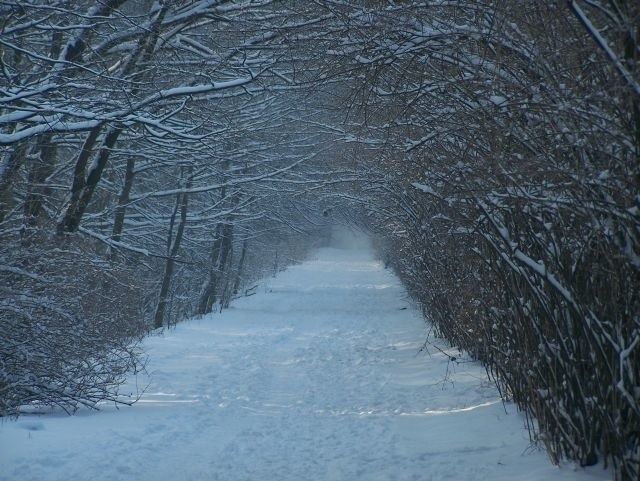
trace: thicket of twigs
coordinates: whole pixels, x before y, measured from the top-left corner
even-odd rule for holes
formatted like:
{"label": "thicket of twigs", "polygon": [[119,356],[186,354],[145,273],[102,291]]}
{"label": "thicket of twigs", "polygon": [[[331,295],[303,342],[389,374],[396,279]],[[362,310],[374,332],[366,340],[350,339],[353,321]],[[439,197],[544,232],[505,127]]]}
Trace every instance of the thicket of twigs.
{"label": "thicket of twigs", "polygon": [[[101,402],[128,402],[135,400],[119,396],[118,389],[125,380],[127,373],[133,373],[144,367],[137,344],[145,329],[138,298],[144,292],[132,268],[115,262],[108,262],[85,243],[69,240],[47,248],[32,233],[23,235],[24,249],[0,249],[2,256],[0,298],[0,415],[18,415],[24,406],[35,405],[57,406],[71,413],[81,406],[94,408]],[[5,232],[4,241],[11,239]]]}
{"label": "thicket of twigs", "polygon": [[[483,361],[505,397],[513,400],[527,413],[532,436],[543,441],[552,459],[569,458],[587,466],[600,462],[611,466],[618,480],[636,480],[640,474],[640,196],[640,77],[638,31],[640,12],[637,2],[616,2],[619,11],[602,2],[570,2],[573,6],[510,1],[496,6],[467,4],[426,11],[406,6],[389,15],[377,15],[378,29],[395,36],[385,44],[372,42],[367,58],[372,59],[369,76],[377,85],[367,98],[370,119],[383,115],[379,128],[385,132],[387,148],[370,162],[385,178],[380,189],[389,201],[385,210],[370,213],[381,224],[380,242],[386,257],[411,290],[440,335]],[[400,30],[399,22],[414,22],[409,29]],[[588,15],[589,25],[577,14]]]}

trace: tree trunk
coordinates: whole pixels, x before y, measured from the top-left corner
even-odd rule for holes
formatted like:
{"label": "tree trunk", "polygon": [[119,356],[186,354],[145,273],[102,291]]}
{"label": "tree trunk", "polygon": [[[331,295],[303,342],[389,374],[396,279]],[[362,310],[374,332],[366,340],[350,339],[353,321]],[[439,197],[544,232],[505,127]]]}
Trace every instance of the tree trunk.
{"label": "tree trunk", "polygon": [[15,175],[26,156],[29,145],[29,142],[23,141],[15,147],[11,153],[6,156],[3,162],[0,166],[0,222],[2,222],[9,211],[13,202],[13,192],[11,188],[13,176]]}
{"label": "tree trunk", "polygon": [[[112,150],[123,130],[123,126],[111,126],[106,133],[99,151],[93,165],[89,170],[85,182],[84,174],[88,157],[87,149],[83,148],[80,157],[87,157],[77,162],[74,177],[74,185],[71,191],[71,199],[63,211],[63,215],[57,226],[58,234],[77,231],[84,214],[99,182]],[[140,80],[144,73],[136,70],[140,61],[144,62],[148,61],[153,52],[160,33],[162,22],[172,2],[166,2],[158,12],[150,29],[140,40],[136,50],[122,70],[122,77],[132,76],[132,79]],[[96,127],[90,134],[85,144],[90,150],[101,127]],[[135,96],[140,88],[136,87],[130,93],[131,97]]]}
{"label": "tree trunk", "polygon": [[114,222],[111,238],[115,241],[120,241],[122,233],[126,211],[130,193],[133,183],[135,172],[134,173],[135,162],[134,157],[130,156],[127,161],[124,184],[118,200],[118,204],[115,211]]}
{"label": "tree trunk", "polygon": [[199,302],[197,314],[206,314],[212,312],[213,306],[220,295],[219,288],[223,281],[225,270],[231,251],[233,236],[233,225],[229,223],[224,224],[218,224],[216,230],[218,234],[214,242],[212,253],[212,262],[207,281]]}
{"label": "tree trunk", "polygon": [[242,282],[242,276],[246,255],[248,244],[248,240],[244,239],[242,246],[241,255],[238,264],[237,268],[234,282],[232,290],[232,297],[237,295],[239,291],[241,280]]}
{"label": "tree trunk", "polygon": [[62,210],[57,223],[57,232],[59,235],[65,232],[65,220],[68,212],[75,210],[82,191],[86,183],[85,178],[85,174],[89,158],[101,132],[103,126],[97,126],[89,132],[78,155],[74,169],[73,179],[69,198]]}
{"label": "tree trunk", "polygon": [[[178,253],[183,236],[187,220],[188,194],[185,192],[176,196],[176,208],[171,220],[168,237],[168,256],[166,262],[157,306],[154,318],[154,327],[159,328],[163,327],[168,300],[171,281],[175,265],[175,259]],[[180,213],[180,218],[175,236],[172,242],[173,232],[173,228],[175,224],[175,216],[179,207]],[[189,178],[186,185],[187,190],[191,184],[191,178]]]}
{"label": "tree trunk", "polygon": [[101,147],[93,164],[89,171],[85,182],[84,177],[84,170],[88,159],[89,149],[91,148],[93,135],[97,136],[97,128],[91,131],[89,136],[85,142],[74,171],[74,181],[71,193],[71,198],[64,210],[64,214],[58,224],[57,229],[58,235],[67,232],[76,232],[78,229],[83,216],[99,182],[112,150],[119,136],[123,132],[123,127],[110,127],[104,137]]}
{"label": "tree trunk", "polygon": [[215,231],[215,239],[213,244],[208,275],[198,304],[197,313],[202,315],[211,312],[213,302],[212,300],[215,296],[217,268],[219,261],[222,243],[222,224],[217,224]]}
{"label": "tree trunk", "polygon": [[44,185],[48,176],[52,173],[55,165],[55,160],[57,149],[56,145],[52,141],[53,134],[49,133],[45,133],[40,136],[38,140],[37,147],[39,154],[38,158],[33,164],[29,173],[28,184],[28,190],[24,205],[24,224],[30,227],[35,226],[40,215],[43,201],[48,194],[50,189]]}
{"label": "tree trunk", "polygon": [[[25,200],[24,209],[24,225],[29,226],[35,226],[40,215],[43,199],[48,195],[49,190],[44,184],[47,178],[53,171],[56,159],[57,147],[53,142],[53,135],[50,131],[39,136],[37,142],[36,147],[39,152],[38,158],[33,164],[29,173],[28,184],[28,192]],[[59,58],[62,44],[62,32],[58,31],[52,32],[50,55],[51,58]]]}
{"label": "tree trunk", "polygon": [[228,253],[224,263],[221,268],[221,280],[223,284],[223,287],[220,291],[219,299],[220,307],[220,312],[223,309],[228,307],[230,301],[233,270],[232,271],[234,251],[232,239],[231,235],[228,242]]}

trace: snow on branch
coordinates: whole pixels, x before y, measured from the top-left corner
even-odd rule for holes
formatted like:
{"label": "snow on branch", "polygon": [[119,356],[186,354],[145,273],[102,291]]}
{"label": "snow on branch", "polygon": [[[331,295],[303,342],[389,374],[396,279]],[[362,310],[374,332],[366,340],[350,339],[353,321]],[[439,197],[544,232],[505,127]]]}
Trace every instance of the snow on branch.
{"label": "snow on branch", "polygon": [[[162,100],[180,97],[198,96],[217,91],[229,89],[246,85],[253,81],[259,74],[252,73],[248,76],[226,81],[184,86],[161,90],[132,105],[125,110],[119,110],[106,114],[99,114],[88,111],[67,111],[48,116],[40,116],[40,123],[11,133],[0,133],[0,145],[10,145],[32,136],[47,132],[70,132],[87,131],[107,121],[117,121],[141,123],[160,128],[160,124],[145,116],[137,114],[141,109]],[[72,122],[65,121],[64,114],[70,113],[78,117],[83,117],[87,120]],[[183,135],[180,132],[164,127],[162,128],[177,135]]]}
{"label": "snow on branch", "polygon": [[606,40],[589,19],[584,11],[580,7],[575,0],[569,0],[569,5],[573,12],[606,55],[627,83],[632,89],[636,95],[640,97],[640,84],[625,67],[617,56],[613,51]]}

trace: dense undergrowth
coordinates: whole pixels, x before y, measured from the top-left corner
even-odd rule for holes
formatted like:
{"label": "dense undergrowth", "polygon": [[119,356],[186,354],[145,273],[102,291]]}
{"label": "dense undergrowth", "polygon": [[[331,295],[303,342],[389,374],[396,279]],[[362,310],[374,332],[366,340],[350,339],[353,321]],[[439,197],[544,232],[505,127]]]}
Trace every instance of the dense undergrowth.
{"label": "dense undergrowth", "polygon": [[[620,74],[568,7],[515,4],[455,7],[436,21],[408,8],[402,12],[424,22],[413,34],[398,34],[393,41],[412,53],[394,58],[393,69],[378,63],[376,82],[377,95],[368,112],[392,112],[392,117],[382,117],[388,149],[373,156],[368,165],[379,173],[387,207],[368,212],[379,226],[379,249],[421,305],[438,334],[482,361],[505,397],[513,400],[528,416],[532,437],[543,442],[552,460],[567,458],[586,466],[601,463],[610,467],[618,480],[636,480],[640,475],[640,195],[640,116],[638,93]],[[607,41],[630,71],[638,74],[638,38],[633,28],[626,38],[622,19]],[[464,23],[465,29],[454,45],[433,34],[458,31]],[[632,2],[622,2],[632,26],[640,17]],[[608,20],[589,10],[592,20],[603,29]]]}

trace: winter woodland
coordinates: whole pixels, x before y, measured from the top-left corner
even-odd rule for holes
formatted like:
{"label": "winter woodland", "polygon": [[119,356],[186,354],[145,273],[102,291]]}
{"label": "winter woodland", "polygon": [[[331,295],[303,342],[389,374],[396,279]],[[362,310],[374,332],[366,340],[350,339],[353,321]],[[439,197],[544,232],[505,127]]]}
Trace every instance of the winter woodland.
{"label": "winter woodland", "polygon": [[504,1],[382,0],[4,0],[0,2],[0,416],[15,416],[27,404],[54,405],[71,412],[104,400],[115,400],[127,374],[143,368],[140,338],[189,318],[229,307],[237,298],[251,295],[255,282],[299,261],[326,240],[331,224],[350,224],[370,232],[380,257],[399,277],[439,336],[483,363],[505,399],[512,400],[526,413],[532,436],[544,445],[553,463],[566,458],[584,465],[608,464],[619,481],[640,477],[640,4],[635,0]]}

